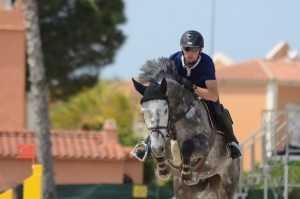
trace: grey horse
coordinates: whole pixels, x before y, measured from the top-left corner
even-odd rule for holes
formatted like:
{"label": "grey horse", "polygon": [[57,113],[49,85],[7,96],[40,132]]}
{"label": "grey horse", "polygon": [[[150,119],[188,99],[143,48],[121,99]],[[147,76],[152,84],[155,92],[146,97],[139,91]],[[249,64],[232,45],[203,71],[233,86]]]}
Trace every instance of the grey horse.
{"label": "grey horse", "polygon": [[185,89],[176,81],[177,73],[175,65],[168,58],[160,58],[156,60],[148,60],[141,68],[141,73],[138,78],[138,80],[132,79],[136,90],[142,95],[141,101],[142,111],[148,131],[148,137],[151,154],[157,162],[158,167],[155,174],[162,179],[168,179],[171,175],[173,178],[173,186],[176,199],[233,199],[239,181],[240,167],[239,159],[230,159],[227,154],[225,137],[218,130],[217,124],[211,116],[205,103],[197,98],[195,94]]}

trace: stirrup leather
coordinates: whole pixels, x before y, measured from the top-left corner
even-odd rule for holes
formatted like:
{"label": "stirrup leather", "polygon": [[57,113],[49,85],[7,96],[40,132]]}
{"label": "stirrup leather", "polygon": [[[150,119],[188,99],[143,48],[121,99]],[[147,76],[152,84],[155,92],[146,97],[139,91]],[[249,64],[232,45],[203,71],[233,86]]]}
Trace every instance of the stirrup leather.
{"label": "stirrup leather", "polygon": [[[134,148],[131,152],[132,155],[140,161],[144,162],[148,154],[149,150],[148,149],[148,145],[144,142],[146,141],[141,141],[137,143]],[[145,152],[142,158],[138,157],[137,152],[139,150],[144,150]]]}

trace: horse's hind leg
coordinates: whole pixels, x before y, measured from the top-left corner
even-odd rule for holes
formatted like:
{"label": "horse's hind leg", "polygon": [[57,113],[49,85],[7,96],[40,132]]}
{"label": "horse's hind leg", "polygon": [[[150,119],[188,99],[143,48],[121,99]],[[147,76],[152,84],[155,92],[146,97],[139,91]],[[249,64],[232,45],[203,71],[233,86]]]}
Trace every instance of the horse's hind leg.
{"label": "horse's hind leg", "polygon": [[[202,187],[198,185],[199,184],[190,186],[185,184],[186,183],[182,183],[181,178],[178,176],[174,176],[173,178],[173,182],[174,194],[176,199],[201,199],[197,197],[199,191],[203,190],[203,187]],[[205,197],[204,199],[206,199]]]}
{"label": "horse's hind leg", "polygon": [[221,186],[221,177],[219,175],[215,175],[213,176],[208,179],[210,188],[210,193],[212,193],[213,197],[210,198],[221,199],[228,199],[228,197],[226,197],[224,190],[225,192],[224,187]]}
{"label": "horse's hind leg", "polygon": [[218,183],[220,184],[219,188],[214,188],[216,189],[215,192],[217,192],[220,196],[220,198],[225,199],[233,199],[239,182],[239,171],[240,173],[239,163],[238,159],[234,159],[236,160],[233,160],[231,165],[229,165],[225,172],[220,176],[213,176],[219,178],[213,178],[212,181],[213,179],[212,183],[220,182]]}
{"label": "horse's hind leg", "polygon": [[211,190],[215,195],[217,199],[233,199],[234,195],[234,190],[232,186],[228,182],[228,178],[222,180],[221,177],[222,176],[216,175],[209,179],[209,183],[211,188]]}

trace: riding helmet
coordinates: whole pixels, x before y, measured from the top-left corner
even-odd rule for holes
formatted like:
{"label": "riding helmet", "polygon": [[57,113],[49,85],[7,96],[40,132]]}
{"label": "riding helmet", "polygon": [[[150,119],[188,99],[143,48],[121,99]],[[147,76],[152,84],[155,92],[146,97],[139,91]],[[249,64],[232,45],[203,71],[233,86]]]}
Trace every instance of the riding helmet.
{"label": "riding helmet", "polygon": [[204,40],[202,36],[199,32],[192,30],[188,30],[190,31],[186,31],[182,36],[180,42],[181,47],[198,47],[203,48],[204,46]]}

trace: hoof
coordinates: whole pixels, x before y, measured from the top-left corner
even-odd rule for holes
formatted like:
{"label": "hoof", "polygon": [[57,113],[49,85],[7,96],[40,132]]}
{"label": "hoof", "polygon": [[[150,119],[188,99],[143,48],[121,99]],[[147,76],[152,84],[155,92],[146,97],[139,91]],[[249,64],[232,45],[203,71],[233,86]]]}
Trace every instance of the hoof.
{"label": "hoof", "polygon": [[168,170],[164,170],[160,171],[157,169],[155,169],[155,173],[156,177],[162,180],[169,180],[171,176],[170,172]]}
{"label": "hoof", "polygon": [[200,180],[198,173],[194,172],[192,172],[192,173],[188,175],[187,179],[184,179],[183,181],[185,184],[190,186],[191,185],[196,185]]}

